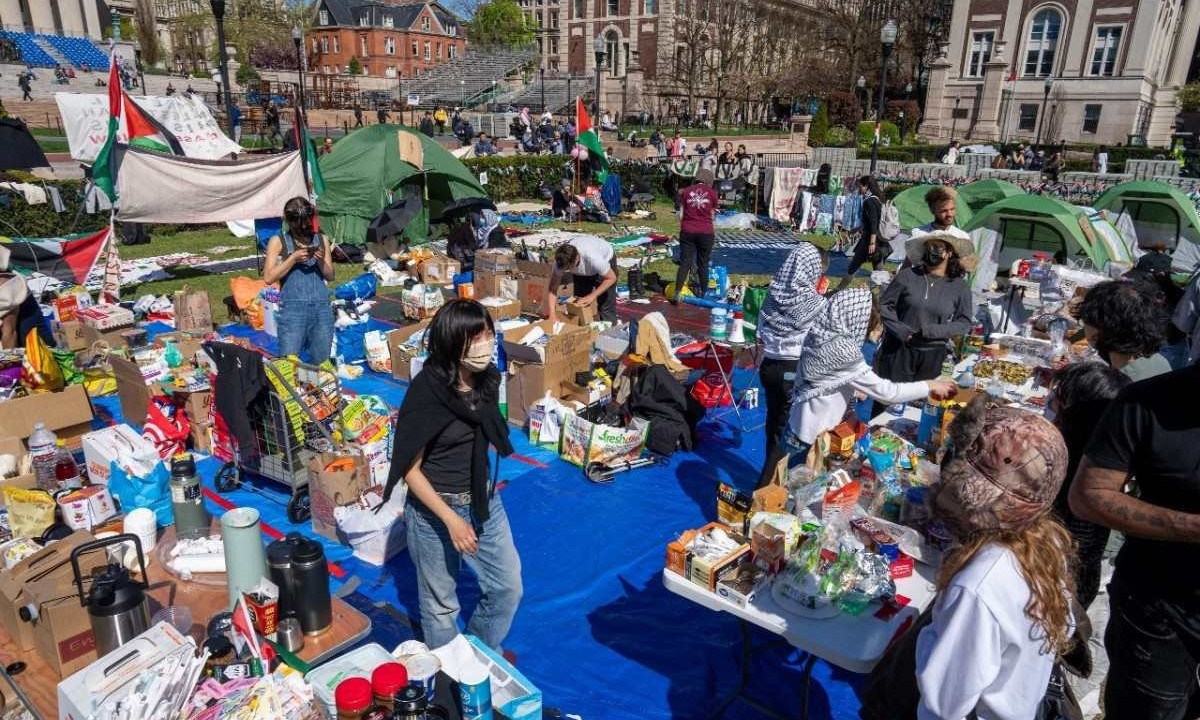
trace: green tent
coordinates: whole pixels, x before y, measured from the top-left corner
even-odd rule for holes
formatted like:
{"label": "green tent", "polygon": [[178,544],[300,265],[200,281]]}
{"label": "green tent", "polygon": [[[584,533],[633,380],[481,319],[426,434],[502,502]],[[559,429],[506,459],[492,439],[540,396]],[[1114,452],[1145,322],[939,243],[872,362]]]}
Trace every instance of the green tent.
{"label": "green tent", "polygon": [[[339,242],[357,245],[365,244],[367,225],[389,204],[404,197],[426,197],[425,209],[409,226],[404,235],[412,242],[419,243],[428,239],[428,218],[441,212],[445,204],[455,200],[488,196],[470,170],[438,143],[418,132],[400,125],[386,124],[367,126],[354,132],[335,144],[332,152],[320,158],[320,168],[325,182],[325,192],[317,200],[323,229]],[[423,169],[400,159],[399,138],[402,134],[418,138],[423,154]]]}
{"label": "green tent", "polygon": [[[976,212],[993,203],[1009,197],[1027,194],[1025,190],[1014,184],[1003,180],[989,178],[972,182],[958,188],[959,198],[972,212]],[[960,216],[963,211],[959,209]]]}
{"label": "green tent", "polygon": [[[995,261],[999,270],[1007,270],[1016,259],[1031,257],[1034,252],[1043,252],[1052,256],[1058,255],[1077,260],[1089,260],[1096,269],[1103,270],[1110,261],[1129,262],[1128,251],[1122,244],[1110,242],[1105,233],[1096,231],[1095,223],[1104,221],[1087,210],[1047,196],[1023,194],[1012,196],[991,204],[980,210],[964,228],[971,233],[981,257]],[[992,238],[998,239],[999,247],[985,247],[985,243],[993,242]]]}
{"label": "green tent", "polygon": [[[1200,257],[1200,222],[1195,205],[1188,196],[1171,185],[1155,181],[1135,181],[1118,184],[1108,189],[1096,200],[1095,207],[1099,210],[1106,210],[1114,216],[1113,221],[1118,223],[1120,214],[1126,214],[1132,222],[1138,246],[1145,247],[1163,246],[1174,250],[1173,265],[1177,271],[1190,272]],[[1179,243],[1181,238],[1190,242]]]}

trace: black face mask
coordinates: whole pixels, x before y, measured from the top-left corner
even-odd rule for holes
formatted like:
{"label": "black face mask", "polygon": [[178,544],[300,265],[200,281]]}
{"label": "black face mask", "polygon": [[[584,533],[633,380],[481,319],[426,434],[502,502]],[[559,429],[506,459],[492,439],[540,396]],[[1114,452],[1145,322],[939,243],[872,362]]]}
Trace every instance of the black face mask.
{"label": "black face mask", "polygon": [[946,258],[945,250],[939,246],[935,245],[926,247],[923,257],[923,262],[926,267],[935,267],[941,264]]}

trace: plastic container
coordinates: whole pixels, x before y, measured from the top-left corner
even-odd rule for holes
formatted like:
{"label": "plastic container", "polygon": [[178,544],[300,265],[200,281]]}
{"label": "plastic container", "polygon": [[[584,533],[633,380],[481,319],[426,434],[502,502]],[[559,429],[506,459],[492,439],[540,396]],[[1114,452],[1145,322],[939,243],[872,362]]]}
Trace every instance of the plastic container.
{"label": "plastic container", "polygon": [[331,717],[335,712],[335,690],[341,682],[350,677],[359,677],[369,681],[374,669],[383,664],[393,662],[393,658],[385,648],[376,643],[370,643],[320,665],[305,675],[306,681],[313,686],[315,695],[327,708]]}
{"label": "plastic container", "polygon": [[53,492],[58,489],[55,472],[58,454],[57,437],[53,432],[46,428],[44,423],[37,422],[28,440],[29,452],[32,460],[35,477],[39,487],[45,490]]}
{"label": "plastic container", "polygon": [[372,673],[371,678],[375,704],[384,706],[388,708],[393,708],[395,695],[408,684],[408,675],[404,665],[398,662],[390,662],[379,665]]}
{"label": "plastic container", "polygon": [[722,307],[713,307],[710,312],[710,336],[714,339],[725,339],[728,335],[728,311]]}
{"label": "plastic container", "polygon": [[372,704],[373,698],[371,684],[367,679],[359,677],[352,677],[344,680],[336,686],[335,694],[336,720],[360,720],[363,714]]}

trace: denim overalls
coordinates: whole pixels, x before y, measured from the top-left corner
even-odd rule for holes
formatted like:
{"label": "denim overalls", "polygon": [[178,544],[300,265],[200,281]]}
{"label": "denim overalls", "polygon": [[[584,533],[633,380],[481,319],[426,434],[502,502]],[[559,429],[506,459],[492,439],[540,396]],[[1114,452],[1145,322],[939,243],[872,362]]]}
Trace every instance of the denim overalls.
{"label": "denim overalls", "polygon": [[[280,356],[299,355],[306,350],[308,361],[318,365],[330,357],[333,335],[334,319],[326,282],[322,273],[320,258],[314,258],[312,262],[297,263],[281,282],[280,307],[277,318],[278,346]],[[296,250],[291,234],[285,231],[281,235],[285,258]]]}

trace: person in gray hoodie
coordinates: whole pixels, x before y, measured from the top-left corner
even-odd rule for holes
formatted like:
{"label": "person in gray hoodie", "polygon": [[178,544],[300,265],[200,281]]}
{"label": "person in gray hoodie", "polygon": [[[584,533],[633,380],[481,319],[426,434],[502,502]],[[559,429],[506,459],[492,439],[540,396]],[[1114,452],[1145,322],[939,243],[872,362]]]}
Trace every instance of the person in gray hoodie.
{"label": "person in gray hoodie", "polygon": [[973,319],[973,303],[970,289],[965,276],[974,267],[977,258],[971,241],[946,233],[932,233],[913,240],[907,247],[912,266],[900,270],[881,295],[881,314],[886,330],[875,361],[877,374],[896,383],[935,379],[939,376],[950,347],[949,339],[969,332]]}

